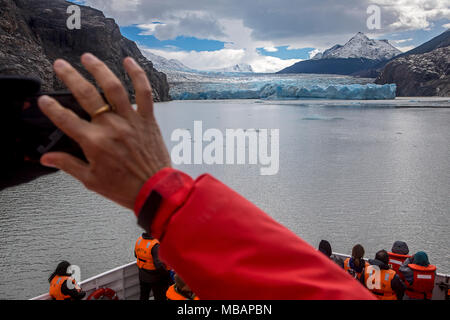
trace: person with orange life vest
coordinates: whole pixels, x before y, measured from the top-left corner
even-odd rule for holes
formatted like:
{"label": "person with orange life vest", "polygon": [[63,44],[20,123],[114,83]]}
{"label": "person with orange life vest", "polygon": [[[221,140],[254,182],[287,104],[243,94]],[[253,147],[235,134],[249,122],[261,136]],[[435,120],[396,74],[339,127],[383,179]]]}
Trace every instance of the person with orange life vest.
{"label": "person with orange life vest", "polygon": [[159,241],[150,236],[148,233],[143,233],[137,240],[135,246],[135,256],[137,259],[137,265],[139,269],[140,291],[140,300],[148,300],[151,292],[153,291],[154,300],[165,300],[165,293],[171,282],[170,274],[167,267],[159,258]]}
{"label": "person with orange life vest", "polygon": [[407,286],[405,299],[423,300],[421,299],[431,299],[436,275],[436,266],[430,264],[427,254],[423,251],[419,251],[410,258],[406,259],[404,263],[400,266],[399,271],[405,279],[405,282]]}
{"label": "person with orange life vest", "polygon": [[50,284],[49,293],[53,300],[80,300],[84,298],[86,294],[79,286],[76,282],[67,271],[71,264],[66,261],[61,261],[58,265],[56,269],[50,276],[48,280]]}
{"label": "person with orange life vest", "polygon": [[199,300],[199,298],[195,295],[187,284],[183,281],[179,275],[175,273],[174,275],[174,279],[175,283],[169,287],[166,293],[166,296],[168,300]]}
{"label": "person with orange life vest", "polygon": [[365,267],[370,264],[363,259],[365,251],[362,245],[358,244],[356,244],[352,249],[352,256],[344,261],[344,270],[346,271],[352,276],[356,279],[362,282],[364,277],[362,277],[363,273],[364,275]]}
{"label": "person with orange life vest", "polygon": [[402,300],[406,286],[394,270],[390,269],[389,264],[389,257],[386,250],[381,250],[376,253],[375,259],[369,259],[369,265],[365,267],[364,276],[364,284],[379,300]]}
{"label": "person with orange life vest", "polygon": [[399,273],[399,269],[402,264],[403,264],[405,260],[411,257],[409,254],[409,249],[406,243],[407,242],[399,241],[395,241],[392,247],[391,252],[388,252],[389,258],[389,265],[390,263],[392,269],[393,269],[400,277],[404,282],[404,279],[402,273]]}

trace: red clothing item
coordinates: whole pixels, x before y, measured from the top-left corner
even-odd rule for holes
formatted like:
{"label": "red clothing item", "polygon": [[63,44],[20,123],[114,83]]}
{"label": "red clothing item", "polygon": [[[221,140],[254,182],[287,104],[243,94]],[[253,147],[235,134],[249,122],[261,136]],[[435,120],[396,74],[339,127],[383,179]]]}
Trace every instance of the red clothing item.
{"label": "red clothing item", "polygon": [[136,202],[135,210],[139,224],[160,241],[160,258],[171,266],[202,300],[221,299],[362,299],[375,299],[372,294],[332,261],[289,230],[275,221],[256,206],[208,174],[201,176],[195,181],[186,174],[171,168],[165,168],[148,180],[141,190]]}

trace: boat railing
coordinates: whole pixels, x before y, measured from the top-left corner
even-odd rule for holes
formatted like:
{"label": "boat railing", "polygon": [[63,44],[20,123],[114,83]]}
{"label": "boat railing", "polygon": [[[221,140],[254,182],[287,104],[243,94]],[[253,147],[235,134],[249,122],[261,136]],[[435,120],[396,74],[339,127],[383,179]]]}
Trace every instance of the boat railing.
{"label": "boat railing", "polygon": [[[96,290],[100,288],[110,288],[114,290],[120,300],[138,300],[140,292],[139,284],[138,269],[135,261],[113,269],[92,277],[80,282],[80,285],[85,292],[87,297]],[[31,299],[32,300],[50,300],[51,296],[47,293]]]}
{"label": "boat railing", "polygon": [[[138,269],[135,262],[132,262],[92,277],[80,282],[80,285],[86,293],[86,297],[99,288],[111,288],[116,292],[119,299],[124,300],[135,300],[139,299],[140,290],[139,285]],[[445,300],[447,292],[450,286],[450,275],[446,274],[437,273],[432,298],[434,300]],[[47,293],[31,299],[32,300],[50,300],[51,296]],[[332,253],[335,255],[343,259],[349,258],[351,256],[349,255],[338,253]]]}

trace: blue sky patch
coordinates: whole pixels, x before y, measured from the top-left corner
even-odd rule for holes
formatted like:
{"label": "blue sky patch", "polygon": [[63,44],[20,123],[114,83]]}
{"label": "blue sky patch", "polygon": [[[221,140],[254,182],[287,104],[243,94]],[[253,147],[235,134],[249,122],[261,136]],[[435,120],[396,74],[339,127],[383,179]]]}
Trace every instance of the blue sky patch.
{"label": "blue sky patch", "polygon": [[279,46],[275,52],[266,51],[264,48],[257,48],[258,52],[262,55],[276,57],[284,60],[291,59],[308,59],[309,57],[309,52],[315,49],[313,48],[307,48],[295,49],[289,50],[288,47],[290,46]]}
{"label": "blue sky patch", "polygon": [[144,31],[136,25],[132,26],[126,26],[120,27],[122,34],[126,37],[138,43],[143,46],[150,48],[157,49],[173,50],[192,51],[215,51],[220,50],[224,48],[225,42],[214,40],[200,39],[193,37],[178,36],[178,37],[172,40],[158,40],[155,36],[151,35],[140,35]]}

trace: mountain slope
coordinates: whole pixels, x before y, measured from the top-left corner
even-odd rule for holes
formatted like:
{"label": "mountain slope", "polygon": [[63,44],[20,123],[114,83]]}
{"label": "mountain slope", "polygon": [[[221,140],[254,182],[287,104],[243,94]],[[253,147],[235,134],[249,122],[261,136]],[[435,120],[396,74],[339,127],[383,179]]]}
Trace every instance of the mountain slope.
{"label": "mountain slope", "polygon": [[419,54],[426,53],[438,48],[450,46],[450,29],[448,29],[448,30],[430,40],[415,48],[399,55],[399,56],[396,57],[400,57],[412,54]]}
{"label": "mountain slope", "polygon": [[238,64],[228,67],[219,69],[215,69],[211,70],[211,72],[215,72],[226,73],[230,72],[231,73],[252,73],[254,72],[252,67],[250,66],[252,65],[244,64]]}
{"label": "mountain slope", "polygon": [[278,72],[279,73],[307,73],[330,74],[343,74],[341,75],[363,74],[368,77],[375,77],[379,74],[374,70],[383,66],[385,61],[401,53],[386,40],[377,40],[369,39],[364,33],[359,32],[344,45],[336,45],[313,57],[312,59],[299,62]]}
{"label": "mountain slope", "polygon": [[68,16],[67,7],[74,4],[63,0],[0,0],[0,70],[0,74],[18,74],[38,77],[43,80],[43,90],[48,91],[64,89],[65,87],[55,76],[52,69],[52,62],[58,58],[63,58],[70,62],[77,70],[93,82],[92,77],[85,71],[80,62],[80,56],[85,52],[90,52],[102,59],[121,80],[132,96],[133,90],[131,83],[122,66],[122,61],[127,55],[132,57],[145,69],[153,88],[155,101],[165,101],[170,99],[166,75],[154,69],[153,64],[143,56],[135,43],[123,37],[118,26],[113,19],[106,18],[101,11],[88,7],[80,5],[82,18],[81,30],[68,30],[66,23]]}
{"label": "mountain slope", "polygon": [[346,59],[338,58],[330,58],[326,59],[313,60],[307,60],[299,62],[278,72],[279,73],[304,73],[327,74],[332,74],[349,75],[374,68],[380,62],[377,60],[373,60],[361,58],[350,58]]}
{"label": "mountain slope", "polygon": [[376,81],[377,84],[382,84],[395,83],[397,86],[397,96],[450,96],[450,46],[438,48],[429,52],[421,54],[415,54],[403,56],[388,63]]}
{"label": "mountain slope", "polygon": [[401,53],[401,51],[394,47],[386,40],[378,40],[370,39],[364,34],[359,32],[344,45],[336,45],[329,49],[325,50],[322,54],[317,55],[312,59],[347,58],[362,58],[376,60],[387,60]]}
{"label": "mountain slope", "polygon": [[170,60],[158,55],[154,54],[148,50],[144,49],[142,50],[144,55],[144,56],[148,58],[152,62],[154,66],[157,70],[166,72],[167,71],[176,71],[191,72],[195,72],[195,70],[188,67],[179,61],[175,59],[170,59]]}
{"label": "mountain slope", "polygon": [[391,60],[384,68],[374,83],[381,84],[395,83],[397,86],[397,96],[450,96],[450,31],[448,30],[443,33],[421,45]]}

